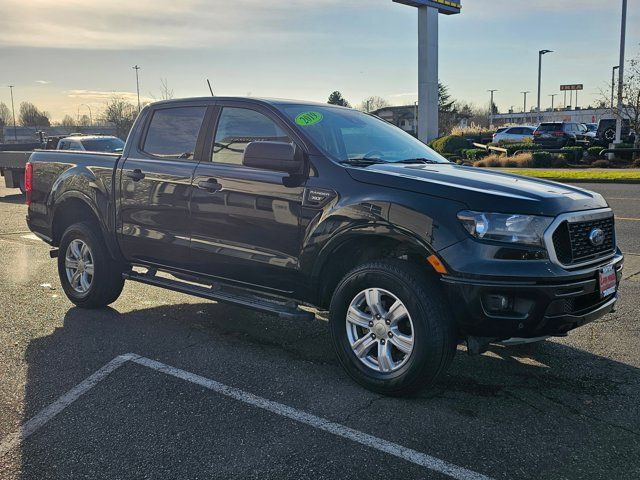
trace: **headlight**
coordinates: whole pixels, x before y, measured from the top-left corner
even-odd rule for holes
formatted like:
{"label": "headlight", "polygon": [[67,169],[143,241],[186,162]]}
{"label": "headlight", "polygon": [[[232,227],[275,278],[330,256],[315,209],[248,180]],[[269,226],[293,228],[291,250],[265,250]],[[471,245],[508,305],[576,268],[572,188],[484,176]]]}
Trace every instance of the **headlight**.
{"label": "headlight", "polygon": [[543,236],[545,231],[553,221],[553,217],[546,217],[530,215],[487,213],[468,211],[458,212],[458,218],[466,230],[473,236],[479,239],[514,244],[522,244],[540,247],[544,246]]}

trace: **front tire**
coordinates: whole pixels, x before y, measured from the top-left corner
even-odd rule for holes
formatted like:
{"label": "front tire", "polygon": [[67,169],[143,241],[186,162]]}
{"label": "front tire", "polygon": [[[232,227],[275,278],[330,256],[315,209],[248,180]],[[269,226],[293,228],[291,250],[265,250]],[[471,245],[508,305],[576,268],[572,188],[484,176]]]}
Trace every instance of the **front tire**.
{"label": "front tire", "polygon": [[381,260],[362,265],[349,272],[338,285],[332,298],[330,310],[330,327],[333,343],[340,362],[351,377],[366,388],[379,393],[394,396],[403,396],[413,394],[435,383],[448,367],[455,353],[457,344],[453,319],[448,314],[443,293],[437,281],[416,266],[405,261],[393,260]]}
{"label": "front tire", "polygon": [[104,307],[112,303],[119,297],[124,285],[121,266],[110,255],[105,244],[94,225],[82,222],[71,225],[63,234],[60,243],[58,258],[58,271],[61,284],[65,293],[69,300],[79,307],[91,309]]}

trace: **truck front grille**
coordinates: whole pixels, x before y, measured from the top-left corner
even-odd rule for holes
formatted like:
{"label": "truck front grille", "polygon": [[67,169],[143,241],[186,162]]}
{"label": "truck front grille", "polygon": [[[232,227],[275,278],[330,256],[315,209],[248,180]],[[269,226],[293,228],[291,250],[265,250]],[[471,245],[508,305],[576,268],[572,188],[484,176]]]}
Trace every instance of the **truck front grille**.
{"label": "truck front grille", "polygon": [[[580,221],[564,221],[558,225],[552,236],[553,246],[555,250],[556,256],[561,264],[569,266],[597,260],[608,256],[615,251],[615,228],[613,215],[607,217],[594,220]],[[592,231],[598,228],[604,232],[604,242],[600,245],[593,245],[589,238]]]}

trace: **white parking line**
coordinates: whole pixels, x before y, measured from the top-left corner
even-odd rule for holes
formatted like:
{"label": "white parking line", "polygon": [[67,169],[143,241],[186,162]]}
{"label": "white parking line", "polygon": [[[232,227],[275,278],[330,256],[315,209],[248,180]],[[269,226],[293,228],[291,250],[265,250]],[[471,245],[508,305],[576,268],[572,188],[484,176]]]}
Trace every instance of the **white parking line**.
{"label": "white parking line", "polygon": [[94,387],[111,373],[136,356],[132,354],[126,354],[115,358],[86,379],[56,400],[22,425],[19,430],[8,435],[4,438],[0,444],[0,457],[4,456],[7,452],[16,447],[26,439],[42,427],[85,393]]}
{"label": "white parking line", "polygon": [[391,455],[458,480],[491,480],[491,478],[476,472],[460,467],[426,454],[345,426],[288,406],[186,371],[146,358],[130,353],[115,358],[82,382],[26,422],[18,431],[6,436],[0,444],[0,457],[19,445],[57,415],[113,372],[129,361],[154,370],[198,385],[241,402],[276,414]]}

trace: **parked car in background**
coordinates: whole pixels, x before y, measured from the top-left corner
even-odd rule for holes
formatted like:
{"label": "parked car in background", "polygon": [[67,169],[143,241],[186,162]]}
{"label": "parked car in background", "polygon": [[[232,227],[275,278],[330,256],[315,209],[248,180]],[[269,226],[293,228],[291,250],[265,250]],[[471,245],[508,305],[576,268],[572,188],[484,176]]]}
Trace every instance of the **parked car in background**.
{"label": "parked car in background", "polygon": [[63,138],[59,140],[57,148],[59,150],[91,151],[96,152],[103,152],[118,153],[122,152],[125,144],[126,143],[119,138],[114,136],[100,136],[78,135]]}
{"label": "parked car in background", "polygon": [[[598,122],[595,134],[591,142],[595,145],[606,147],[614,141],[616,136],[616,119],[602,119]],[[635,135],[630,128],[630,123],[628,119],[623,119],[622,126],[621,139],[623,143],[634,143]]]}
{"label": "parked car in background", "polygon": [[584,124],[568,122],[546,122],[540,124],[533,133],[535,143],[547,147],[558,149],[567,146],[572,146],[582,144],[589,144],[586,135],[587,130]]}
{"label": "parked car in background", "polygon": [[592,143],[596,136],[598,125],[597,123],[584,123],[582,124],[587,130],[585,134],[585,138],[590,142],[588,143]]}
{"label": "parked car in background", "polygon": [[516,126],[514,127],[510,127],[503,129],[499,129],[493,136],[493,142],[496,143],[501,141],[506,142],[511,142],[516,143],[521,142],[527,139],[533,139],[533,134],[536,128],[531,126]]}

